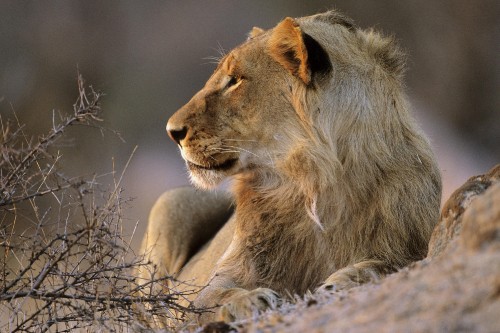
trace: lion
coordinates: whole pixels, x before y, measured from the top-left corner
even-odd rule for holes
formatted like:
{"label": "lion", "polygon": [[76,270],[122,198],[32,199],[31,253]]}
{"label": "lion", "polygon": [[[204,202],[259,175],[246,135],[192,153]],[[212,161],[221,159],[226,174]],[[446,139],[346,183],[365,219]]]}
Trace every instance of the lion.
{"label": "lion", "polygon": [[[152,209],[142,251],[158,271],[205,288],[191,298],[195,307],[212,309],[197,318],[199,323],[239,320],[278,305],[288,295],[300,295],[320,289],[333,292],[373,281],[425,257],[431,232],[438,220],[441,192],[440,174],[429,143],[409,113],[409,107],[403,84],[405,56],[392,39],[371,30],[363,30],[337,11],[300,18],[286,18],[270,30],[254,28],[245,42],[224,56],[204,87],[168,120],[167,133],[180,149],[192,182],[199,189],[185,188],[170,191],[161,196]],[[225,179],[230,179],[230,194],[213,189]]]}

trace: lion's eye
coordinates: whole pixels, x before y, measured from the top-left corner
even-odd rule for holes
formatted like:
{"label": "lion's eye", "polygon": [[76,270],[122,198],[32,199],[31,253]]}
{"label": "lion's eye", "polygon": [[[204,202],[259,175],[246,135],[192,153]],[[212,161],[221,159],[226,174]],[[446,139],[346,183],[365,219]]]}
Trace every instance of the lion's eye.
{"label": "lion's eye", "polygon": [[234,76],[231,76],[230,79],[226,85],[226,88],[229,88],[237,84],[239,80],[240,79]]}
{"label": "lion's eye", "polygon": [[225,85],[223,89],[224,93],[226,94],[230,93],[239,87],[242,82],[242,77],[238,76],[234,76],[230,75],[232,76],[228,76],[226,80],[227,80]]}

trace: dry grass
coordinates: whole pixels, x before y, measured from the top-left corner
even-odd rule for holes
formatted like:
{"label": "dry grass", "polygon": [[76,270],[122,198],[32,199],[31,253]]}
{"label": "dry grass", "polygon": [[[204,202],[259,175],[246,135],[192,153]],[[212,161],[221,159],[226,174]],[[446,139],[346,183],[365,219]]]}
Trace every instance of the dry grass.
{"label": "dry grass", "polygon": [[60,170],[62,157],[54,147],[73,125],[86,126],[91,130],[102,130],[100,102],[102,95],[91,88],[89,93],[85,89],[83,81],[80,76],[78,82],[79,94],[72,113],[64,116],[54,114],[53,125],[48,134],[37,139],[30,139],[15,116],[13,122],[0,117],[0,245],[0,331],[9,332],[82,331],[108,331],[119,332],[151,328],[144,318],[182,318],[188,313],[196,310],[178,305],[177,300],[186,295],[179,293],[165,293],[164,285],[169,276],[142,283],[134,279],[134,271],[144,264],[143,259],[134,255],[130,245],[132,235],[124,237],[122,207],[127,200],[122,197],[121,181],[123,173],[111,172],[112,185],[107,188],[99,183],[97,176],[69,178]]}

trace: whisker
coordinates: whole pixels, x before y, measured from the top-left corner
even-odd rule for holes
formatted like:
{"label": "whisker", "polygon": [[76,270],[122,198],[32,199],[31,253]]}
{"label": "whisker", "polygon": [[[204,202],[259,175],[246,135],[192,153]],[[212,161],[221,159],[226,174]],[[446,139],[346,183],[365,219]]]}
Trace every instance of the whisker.
{"label": "whisker", "polygon": [[[212,151],[218,153],[238,153],[245,152],[260,158],[261,157],[257,154],[251,151],[244,148],[225,144],[223,142],[223,146],[219,147],[209,147],[205,149],[208,151]],[[224,139],[224,141],[243,141],[256,142],[256,140],[248,140],[228,139]]]}
{"label": "whisker", "polygon": [[250,142],[257,142],[257,140],[251,140],[235,139],[223,139],[223,141],[235,141]]}
{"label": "whisker", "polygon": [[217,56],[210,56],[202,58],[204,60],[208,60],[208,61],[203,63],[203,65],[209,64],[213,64],[218,65],[221,59],[221,58]]}
{"label": "whisker", "polygon": [[224,49],[218,41],[217,45],[218,44],[217,48],[212,48],[220,55],[216,56],[212,56],[204,57],[203,60],[211,60],[207,63],[218,64],[219,64],[221,60],[225,57],[227,52]]}
{"label": "whisker", "polygon": [[217,42],[218,46],[217,51],[219,53],[220,59],[218,60],[220,60],[224,57],[225,57],[227,53],[225,49],[224,49],[220,43],[221,42]]}
{"label": "whisker", "polygon": [[227,148],[208,148],[208,150],[219,152],[229,152],[227,151],[236,152],[241,152],[233,149]]}
{"label": "whisker", "polygon": [[217,153],[241,153],[241,151],[232,149],[222,148],[208,148],[208,150],[215,151]]}
{"label": "whisker", "polygon": [[203,151],[201,153],[203,154],[205,158],[210,158],[216,162],[218,161],[211,155]]}
{"label": "whisker", "polygon": [[210,60],[218,62],[222,59],[218,56],[208,56],[206,57],[201,58],[204,60]]}
{"label": "whisker", "polygon": [[220,153],[241,153],[241,151],[235,150],[222,150],[224,151],[220,151]]}
{"label": "whisker", "polygon": [[231,148],[246,152],[253,155],[257,157],[261,157],[256,154],[246,149],[239,147],[227,145],[223,146],[226,147]]}

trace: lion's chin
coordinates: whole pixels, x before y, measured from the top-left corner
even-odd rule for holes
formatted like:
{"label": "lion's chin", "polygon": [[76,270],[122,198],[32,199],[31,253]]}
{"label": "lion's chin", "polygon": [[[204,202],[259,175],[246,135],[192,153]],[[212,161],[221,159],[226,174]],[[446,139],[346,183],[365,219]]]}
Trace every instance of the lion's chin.
{"label": "lion's chin", "polygon": [[232,175],[238,161],[237,159],[232,159],[217,165],[207,166],[203,166],[187,161],[186,162],[187,167],[189,171],[191,183],[195,186],[204,189],[212,189],[218,185],[226,178]]}

